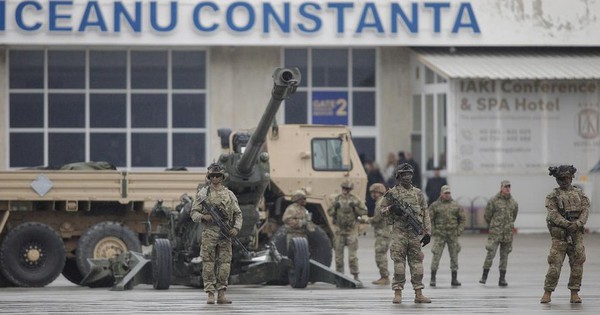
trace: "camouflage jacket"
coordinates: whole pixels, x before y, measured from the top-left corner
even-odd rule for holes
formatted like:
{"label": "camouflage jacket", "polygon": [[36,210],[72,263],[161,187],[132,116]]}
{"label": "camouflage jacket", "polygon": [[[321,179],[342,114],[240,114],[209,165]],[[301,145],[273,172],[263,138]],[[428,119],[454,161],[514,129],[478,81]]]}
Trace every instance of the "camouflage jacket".
{"label": "camouflage jacket", "polygon": [[547,223],[549,228],[554,227],[558,227],[565,228],[569,226],[571,222],[575,222],[581,229],[587,223],[590,204],[588,197],[584,194],[582,190],[572,185],[569,190],[563,190],[559,188],[555,188],[546,198],[545,203],[548,212],[547,215]]}
{"label": "camouflage jacket", "polygon": [[[334,224],[338,226],[342,230],[353,230],[358,222],[358,217],[367,214],[367,209],[365,203],[357,196],[351,193],[346,195],[342,194],[337,195],[334,200],[332,206],[328,210],[328,214],[332,219]],[[339,208],[335,207],[339,202]]]}
{"label": "camouflage jacket", "polygon": [[[201,201],[206,200],[214,208],[218,211],[220,211],[227,223],[233,228],[241,229],[242,225],[242,213],[238,204],[237,198],[232,191],[223,186],[218,191],[211,186],[209,185],[198,189],[196,196],[192,204],[192,212],[198,212],[203,215],[210,213],[202,206]],[[203,222],[205,226],[204,231],[216,235],[220,235],[220,228],[213,222]]]}
{"label": "camouflage jacket", "polygon": [[429,206],[430,219],[432,224],[433,234],[435,236],[441,237],[462,235],[465,225],[465,214],[460,205],[455,200],[446,200],[439,198]]}
{"label": "camouflage jacket", "polygon": [[[381,209],[389,206],[393,203],[388,199],[390,198],[398,200],[402,200],[410,204],[415,212],[415,215],[422,224],[423,230],[423,234],[430,234],[431,228],[431,222],[423,194],[421,190],[412,186],[408,190],[399,184],[385,192],[380,205]],[[416,237],[414,232],[407,226],[405,218],[394,214],[389,211],[383,215],[387,218],[388,224],[392,224],[392,235],[402,234],[407,235],[405,234],[411,235]],[[387,197],[389,193],[391,196]]]}
{"label": "camouflage jacket", "polygon": [[306,225],[308,220],[307,216],[307,212],[308,212],[306,208],[296,203],[291,203],[286,209],[283,215],[282,219],[285,225],[291,228],[296,229],[301,228]]}
{"label": "camouflage jacket", "polygon": [[374,229],[377,230],[384,228],[388,228],[387,220],[386,219],[381,212],[381,203],[383,199],[384,198],[380,198],[376,203],[376,204],[373,217],[369,220]]}
{"label": "camouflage jacket", "polygon": [[489,227],[490,235],[494,235],[501,240],[511,241],[514,228],[514,222],[516,219],[518,212],[518,205],[514,198],[511,195],[505,196],[499,192],[488,201],[485,210],[484,218]]}

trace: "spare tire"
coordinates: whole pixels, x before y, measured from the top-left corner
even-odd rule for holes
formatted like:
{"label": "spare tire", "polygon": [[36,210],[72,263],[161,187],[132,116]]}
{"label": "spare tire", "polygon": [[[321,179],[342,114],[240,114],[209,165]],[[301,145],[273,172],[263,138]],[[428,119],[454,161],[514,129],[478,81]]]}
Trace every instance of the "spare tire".
{"label": "spare tire", "polygon": [[156,239],[153,247],[151,256],[152,272],[153,288],[159,290],[165,290],[170,287],[172,275],[172,247],[169,239]]}
{"label": "spare tire", "polygon": [[308,243],[306,239],[302,237],[295,237],[290,240],[288,255],[293,265],[288,270],[288,279],[292,288],[305,288],[309,282],[310,274],[310,261],[308,247]]}

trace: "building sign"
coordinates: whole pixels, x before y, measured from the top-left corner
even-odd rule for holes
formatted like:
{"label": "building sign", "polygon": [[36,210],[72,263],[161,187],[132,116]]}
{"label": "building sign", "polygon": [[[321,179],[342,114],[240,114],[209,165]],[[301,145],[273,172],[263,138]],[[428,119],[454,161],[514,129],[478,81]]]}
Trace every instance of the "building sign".
{"label": "building sign", "polygon": [[450,106],[450,119],[454,121],[455,131],[451,133],[449,140],[455,143],[454,161],[453,170],[461,172],[499,173],[510,172],[536,172],[545,171],[549,165],[572,164],[586,173],[600,160],[600,102],[598,98],[600,91],[600,81],[511,81],[457,80],[451,84],[455,93],[454,106]]}
{"label": "building sign", "polygon": [[596,30],[600,28],[600,2],[551,0],[529,2],[521,6],[505,6],[505,1],[448,0],[434,1],[398,0],[349,1],[331,0],[294,1],[177,0],[0,0],[0,44],[58,44],[149,45],[234,45],[285,45],[420,46],[473,45],[488,46],[511,45],[538,45],[587,46],[600,44],[600,35]]}
{"label": "building sign", "polygon": [[349,110],[348,105],[348,92],[312,92],[312,123],[315,124],[344,125],[348,125]]}

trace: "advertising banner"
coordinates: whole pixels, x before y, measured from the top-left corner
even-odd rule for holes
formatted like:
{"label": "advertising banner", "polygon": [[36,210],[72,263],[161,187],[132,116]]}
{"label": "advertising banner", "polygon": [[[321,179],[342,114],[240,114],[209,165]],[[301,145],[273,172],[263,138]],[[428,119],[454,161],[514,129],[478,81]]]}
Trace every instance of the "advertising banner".
{"label": "advertising banner", "polygon": [[320,92],[313,92],[312,97],[312,123],[315,124],[342,125],[348,125],[349,108],[348,107],[348,92],[330,92],[322,91]]}

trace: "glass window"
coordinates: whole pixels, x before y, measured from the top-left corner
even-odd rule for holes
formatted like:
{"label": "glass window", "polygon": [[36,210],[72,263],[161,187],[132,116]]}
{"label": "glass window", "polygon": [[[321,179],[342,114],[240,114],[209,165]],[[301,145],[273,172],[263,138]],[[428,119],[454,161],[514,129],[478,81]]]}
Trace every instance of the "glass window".
{"label": "glass window", "polygon": [[80,128],[85,127],[85,94],[65,94],[53,93],[48,95],[48,106],[49,128]]}
{"label": "glass window", "polygon": [[131,162],[133,167],[163,167],[167,165],[167,137],[166,133],[132,133],[132,144],[131,142],[132,160]]}
{"label": "glass window", "polygon": [[127,146],[125,133],[90,133],[90,161],[105,161],[119,167],[127,166],[126,153]]}
{"label": "glass window", "polygon": [[411,129],[415,132],[421,131],[421,95],[419,94],[415,94],[417,95],[413,95],[412,117],[413,128]]}
{"label": "glass window", "polygon": [[127,116],[126,115],[126,94],[90,94],[90,127],[95,128],[125,128]]}
{"label": "glass window", "polygon": [[85,133],[54,133],[50,132],[48,136],[48,142],[49,166],[59,166],[70,163],[85,161]]}
{"label": "glass window", "polygon": [[131,51],[131,88],[136,89],[167,89],[167,62],[168,60],[166,51]]}
{"label": "glass window", "polygon": [[425,66],[425,83],[428,84],[434,84],[435,74],[429,67]]}
{"label": "glass window", "polygon": [[85,66],[86,60],[84,51],[48,51],[48,87],[52,89],[68,89],[85,88]]}
{"label": "glass window", "polygon": [[93,89],[126,89],[127,69],[127,51],[90,51],[90,87]]}
{"label": "glass window", "polygon": [[348,86],[348,49],[314,49],[312,59],[312,85],[318,87],[343,87]]}
{"label": "glass window", "polygon": [[353,120],[353,125],[358,126],[375,126],[376,115],[375,104],[375,92],[353,92],[353,107],[354,111]]}
{"label": "glass window", "polygon": [[197,167],[205,165],[205,141],[206,135],[203,133],[173,133],[173,167]]}
{"label": "glass window", "polygon": [[174,51],[172,54],[172,85],[173,89],[204,89],[206,85],[206,80],[205,76],[206,72],[205,57],[206,53],[202,51]]}
{"label": "glass window", "polygon": [[10,133],[10,163],[11,167],[27,167],[44,165],[44,137],[43,133]]}
{"label": "glass window", "polygon": [[375,161],[375,153],[376,153],[375,149],[376,143],[375,138],[371,137],[353,137],[353,142],[359,155],[361,162],[367,161]]}
{"label": "glass window", "polygon": [[375,87],[375,49],[355,49],[351,51],[353,56],[352,60],[353,68],[352,66],[353,76],[353,86],[362,87]]}
{"label": "glass window", "polygon": [[43,94],[19,94],[11,93],[9,101],[10,103],[10,128],[42,128],[44,125],[44,98]]}
{"label": "glass window", "polygon": [[172,124],[174,128],[204,128],[206,124],[205,123],[206,118],[205,116],[206,112],[205,105],[205,94],[173,94],[172,107],[173,105],[173,122]]}
{"label": "glass window", "polygon": [[309,76],[307,63],[308,53],[307,49],[285,49],[285,67],[298,67],[301,73],[301,80],[300,87],[306,87],[308,84],[308,80]]}
{"label": "glass window", "polygon": [[284,106],[285,114],[285,122],[289,124],[307,124],[307,92],[297,92],[285,100]]}
{"label": "glass window", "polygon": [[44,88],[44,51],[12,50],[10,50],[9,70],[10,72],[9,76],[10,84],[10,88],[15,89],[25,89]]}
{"label": "glass window", "polygon": [[338,138],[332,138],[328,139],[312,139],[312,163],[313,169],[321,171],[333,171],[348,170],[343,166],[342,149],[342,141]]}
{"label": "glass window", "polygon": [[167,94],[131,94],[131,125],[135,128],[163,128],[167,126]]}

